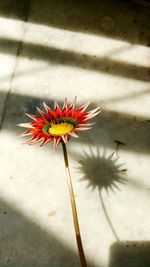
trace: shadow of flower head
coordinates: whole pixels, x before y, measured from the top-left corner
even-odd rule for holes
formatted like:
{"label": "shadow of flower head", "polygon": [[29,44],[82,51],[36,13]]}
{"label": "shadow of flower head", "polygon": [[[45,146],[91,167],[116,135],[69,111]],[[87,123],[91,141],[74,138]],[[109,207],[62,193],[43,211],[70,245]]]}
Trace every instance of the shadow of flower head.
{"label": "shadow of flower head", "polygon": [[83,177],[79,180],[87,180],[88,182],[87,188],[88,187],[92,187],[93,191],[96,188],[98,188],[100,192],[103,188],[104,189],[108,192],[108,188],[114,192],[114,188],[120,189],[119,188],[117,184],[120,183],[125,184],[125,179],[123,178],[123,174],[125,169],[121,169],[121,167],[125,164],[119,164],[118,162],[118,158],[115,154],[115,152],[112,153],[107,155],[106,149],[103,150],[103,153],[100,153],[100,149],[97,149],[96,153],[95,154],[91,148],[89,148],[89,155],[85,150],[78,161],[80,165],[80,166],[76,168],[80,171],[79,172],[83,174]]}
{"label": "shadow of flower head", "polygon": [[115,188],[119,189],[118,184],[125,184],[125,180],[123,177],[124,172],[125,174],[126,169],[124,169],[120,168],[125,164],[119,164],[119,160],[117,156],[115,151],[112,153],[107,155],[106,149],[103,150],[103,153],[100,153],[100,149],[98,149],[94,154],[93,149],[89,148],[89,155],[85,150],[78,161],[80,165],[78,168],[79,172],[83,174],[83,177],[79,180],[87,180],[88,182],[87,188],[88,187],[92,187],[92,189],[98,188],[101,205],[103,211],[107,220],[109,226],[115,239],[118,241],[120,240],[115,228],[110,217],[104,202],[102,194],[102,190],[105,189],[107,193],[109,189],[114,192],[114,188]]}

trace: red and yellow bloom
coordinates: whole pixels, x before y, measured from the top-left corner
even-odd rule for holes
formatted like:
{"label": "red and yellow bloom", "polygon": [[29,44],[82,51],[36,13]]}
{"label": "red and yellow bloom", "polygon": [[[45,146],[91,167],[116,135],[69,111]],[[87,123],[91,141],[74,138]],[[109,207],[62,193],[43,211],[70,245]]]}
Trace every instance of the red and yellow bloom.
{"label": "red and yellow bloom", "polygon": [[78,137],[77,132],[80,131],[90,129],[89,125],[90,126],[95,123],[88,123],[88,120],[92,118],[100,112],[100,108],[96,108],[90,111],[86,112],[87,106],[88,108],[89,103],[86,104],[75,110],[76,102],[76,97],[72,104],[67,108],[67,99],[65,99],[62,109],[59,106],[55,100],[54,103],[54,111],[44,103],[43,104],[46,112],[44,112],[38,108],[37,109],[41,116],[26,114],[29,117],[35,121],[27,123],[20,123],[19,126],[30,129],[26,131],[20,136],[26,136],[31,135],[31,138],[26,142],[29,144],[33,144],[41,141],[41,146],[46,144],[51,141],[55,142],[54,143],[54,147],[58,145],[60,141],[67,142],[70,136],[74,137]]}

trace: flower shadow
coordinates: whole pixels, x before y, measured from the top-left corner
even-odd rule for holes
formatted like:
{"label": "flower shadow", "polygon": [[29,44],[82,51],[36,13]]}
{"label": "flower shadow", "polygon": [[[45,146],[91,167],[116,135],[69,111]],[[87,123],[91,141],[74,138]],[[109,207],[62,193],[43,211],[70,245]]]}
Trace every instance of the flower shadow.
{"label": "flower shadow", "polygon": [[110,154],[108,154],[106,149],[105,147],[102,153],[100,153],[100,149],[98,147],[96,153],[90,147],[89,149],[89,153],[88,153],[84,151],[83,153],[78,160],[78,163],[81,165],[77,167],[78,171],[79,172],[83,174],[82,179],[81,177],[80,181],[88,181],[87,189],[89,187],[91,187],[93,191],[94,189],[98,188],[101,205],[104,213],[109,225],[112,232],[116,240],[119,241],[119,238],[117,233],[113,225],[104,202],[103,197],[102,191],[106,191],[108,195],[109,191],[111,191],[116,194],[116,189],[120,191],[119,184],[126,184],[126,179],[125,181],[124,175],[126,171],[126,169],[122,168],[124,164],[119,164],[119,159],[115,151]]}
{"label": "flower shadow", "polygon": [[124,171],[125,170],[120,168],[125,164],[119,164],[118,162],[118,158],[115,154],[115,151],[107,156],[107,151],[105,148],[102,154],[100,154],[100,150],[98,148],[96,155],[90,147],[90,154],[84,151],[84,153],[80,158],[79,162],[80,166],[78,168],[79,172],[83,173],[84,174],[81,180],[87,180],[88,182],[88,186],[86,187],[93,187],[93,191],[96,187],[101,192],[104,188],[108,193],[108,190],[112,190],[115,194],[114,188],[118,189],[119,191],[118,183],[125,183],[125,180],[122,175]]}

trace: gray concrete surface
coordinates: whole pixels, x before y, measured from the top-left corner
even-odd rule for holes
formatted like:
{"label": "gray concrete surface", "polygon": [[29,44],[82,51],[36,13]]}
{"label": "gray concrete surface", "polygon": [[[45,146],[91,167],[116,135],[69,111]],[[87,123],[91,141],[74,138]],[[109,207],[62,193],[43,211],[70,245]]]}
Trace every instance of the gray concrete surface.
{"label": "gray concrete surface", "polygon": [[[150,37],[149,10],[145,8],[134,5],[129,1],[64,1],[42,1],[38,0],[24,1],[16,1],[8,0],[0,2],[0,60],[1,64],[0,73],[0,152],[0,267],[10,266],[15,267],[75,267],[80,266],[74,234],[71,211],[63,161],[61,147],[54,150],[51,143],[41,149],[38,145],[32,146],[24,145],[18,135],[23,131],[15,125],[28,120],[23,113],[36,113],[36,106],[42,107],[43,99],[50,106],[55,99],[61,106],[66,96],[70,104],[76,94],[78,98],[78,106],[91,100],[91,108],[101,106],[102,111],[95,120],[96,124],[91,130],[80,134],[80,139],[72,139],[68,144],[68,150],[82,236],[85,252],[89,267],[150,267],[149,251],[150,243],[150,176],[149,171],[150,159],[149,155],[150,149],[150,94],[149,86],[150,74],[149,70],[150,60]],[[115,151],[113,157],[109,156]]]}

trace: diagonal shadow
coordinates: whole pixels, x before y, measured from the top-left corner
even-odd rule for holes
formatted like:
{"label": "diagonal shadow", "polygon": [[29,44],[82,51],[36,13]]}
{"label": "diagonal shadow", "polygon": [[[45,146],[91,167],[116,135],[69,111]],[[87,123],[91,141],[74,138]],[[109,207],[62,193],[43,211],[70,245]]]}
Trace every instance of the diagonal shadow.
{"label": "diagonal shadow", "polygon": [[[141,117],[136,118],[129,114],[120,113],[107,110],[102,110],[102,113],[95,118],[94,120],[96,123],[92,130],[84,132],[85,133],[81,134],[79,139],[72,139],[72,142],[79,142],[87,144],[93,144],[97,146],[102,146],[114,148],[114,140],[121,140],[125,145],[121,149],[128,151],[132,151],[146,154],[150,152],[150,141],[149,137],[150,131],[150,126],[149,122],[147,118]],[[6,111],[2,114],[3,120],[2,124],[3,129],[10,131],[15,134],[21,132],[21,129],[18,129],[17,124],[21,122],[26,122],[30,120],[25,116],[25,112],[33,114],[37,114],[36,105],[42,109],[43,109],[42,101],[44,101],[53,108],[53,101],[49,99],[43,95],[43,97],[36,97],[14,93],[9,96],[5,110]],[[0,93],[0,98],[1,100],[6,98],[6,93],[2,91]],[[98,102],[92,106],[90,106],[90,109],[97,107],[100,104]],[[61,107],[63,103],[62,101],[58,101]]]}
{"label": "diagonal shadow", "polygon": [[149,27],[149,10],[139,7],[135,5],[130,1],[109,0],[105,1],[100,1],[96,0],[92,1],[88,1],[80,0],[82,1],[74,0],[71,1],[67,0],[58,1],[56,0],[51,1],[47,0],[44,1],[40,0],[9,0],[5,1],[1,1],[0,6],[0,16],[10,17],[15,19],[24,20],[25,13],[30,13],[29,22],[47,25],[53,27],[92,34],[110,37],[114,39],[126,40],[131,43],[138,43],[146,45],[149,45],[150,36],[149,35],[150,32]]}
{"label": "diagonal shadow", "polygon": [[[20,55],[22,57],[26,57],[30,59],[35,58],[33,59],[43,60],[50,63],[56,64],[60,64],[79,68],[86,69],[97,72],[103,72],[108,75],[113,75],[125,77],[138,80],[146,81],[150,81],[149,74],[149,67],[139,66],[135,64],[128,63],[115,61],[110,59],[106,57],[91,56],[86,54],[82,54],[69,50],[54,48],[56,47],[44,46],[39,44],[35,44],[28,42],[23,42],[22,47],[23,47],[22,51]],[[7,38],[8,39],[0,38],[0,52],[8,54],[15,54],[15,48],[20,46],[20,41],[15,40]]]}
{"label": "diagonal shadow", "polygon": [[107,98],[108,99],[102,101],[102,103],[106,104],[107,103],[113,103],[123,101],[123,102],[130,99],[130,100],[133,99],[140,97],[143,95],[147,95],[145,94],[149,95],[150,93],[150,88],[146,89],[144,89],[136,92],[125,94],[127,95],[121,95],[117,97],[113,97]]}
{"label": "diagonal shadow", "polygon": [[2,16],[6,16],[8,18],[12,18],[24,21],[26,21],[26,19],[28,16],[30,8],[30,4],[31,0],[24,0],[20,1],[14,0],[16,1],[10,0],[6,0],[8,1],[1,1],[0,4],[0,13]]}
{"label": "diagonal shadow", "polygon": [[[25,215],[11,204],[8,203],[1,198],[0,201],[0,259],[0,266],[6,267],[10,266],[11,267],[17,266],[18,267],[30,267],[28,266],[37,267],[79,267],[80,264],[77,253],[71,249],[68,245],[63,243],[52,233],[51,228],[48,232],[41,227],[34,219],[26,217]],[[89,258],[89,266],[94,267],[101,267],[96,265]],[[60,236],[63,235],[60,228]]]}
{"label": "diagonal shadow", "polygon": [[140,241],[134,240],[136,241],[128,241],[116,242],[111,246],[110,251],[110,256],[109,267],[149,267],[150,265],[150,252],[149,254],[150,248],[150,241]]}
{"label": "diagonal shadow", "polygon": [[[29,76],[35,74],[35,75],[39,73],[37,72],[41,72],[45,70],[46,68],[47,70],[47,66],[46,65],[44,69],[43,65],[42,67],[29,68],[25,70],[23,70],[17,71],[17,75],[15,72],[15,78],[17,78],[17,79],[21,77],[23,77],[27,75]],[[7,75],[0,77],[0,83],[2,84],[4,82],[9,80],[10,79],[10,75]]]}
{"label": "diagonal shadow", "polygon": [[[149,117],[145,118],[141,116],[136,116],[129,113],[118,112],[106,110],[103,110],[103,117],[101,113],[100,116],[96,118],[95,117],[96,126],[95,124],[96,129],[94,133],[93,143],[99,143],[98,139],[99,141],[101,138],[101,144],[106,147],[109,145],[110,147],[110,140],[112,140],[116,143],[117,139],[118,140],[122,141],[123,145],[121,148],[122,149],[126,151],[132,151],[140,153],[144,152],[145,153],[149,153],[150,151],[150,139],[149,141],[150,128]],[[91,133],[87,132],[86,131],[85,135],[89,135]],[[84,137],[82,135],[81,137],[81,142]],[[115,147],[111,145],[112,148]]]}

